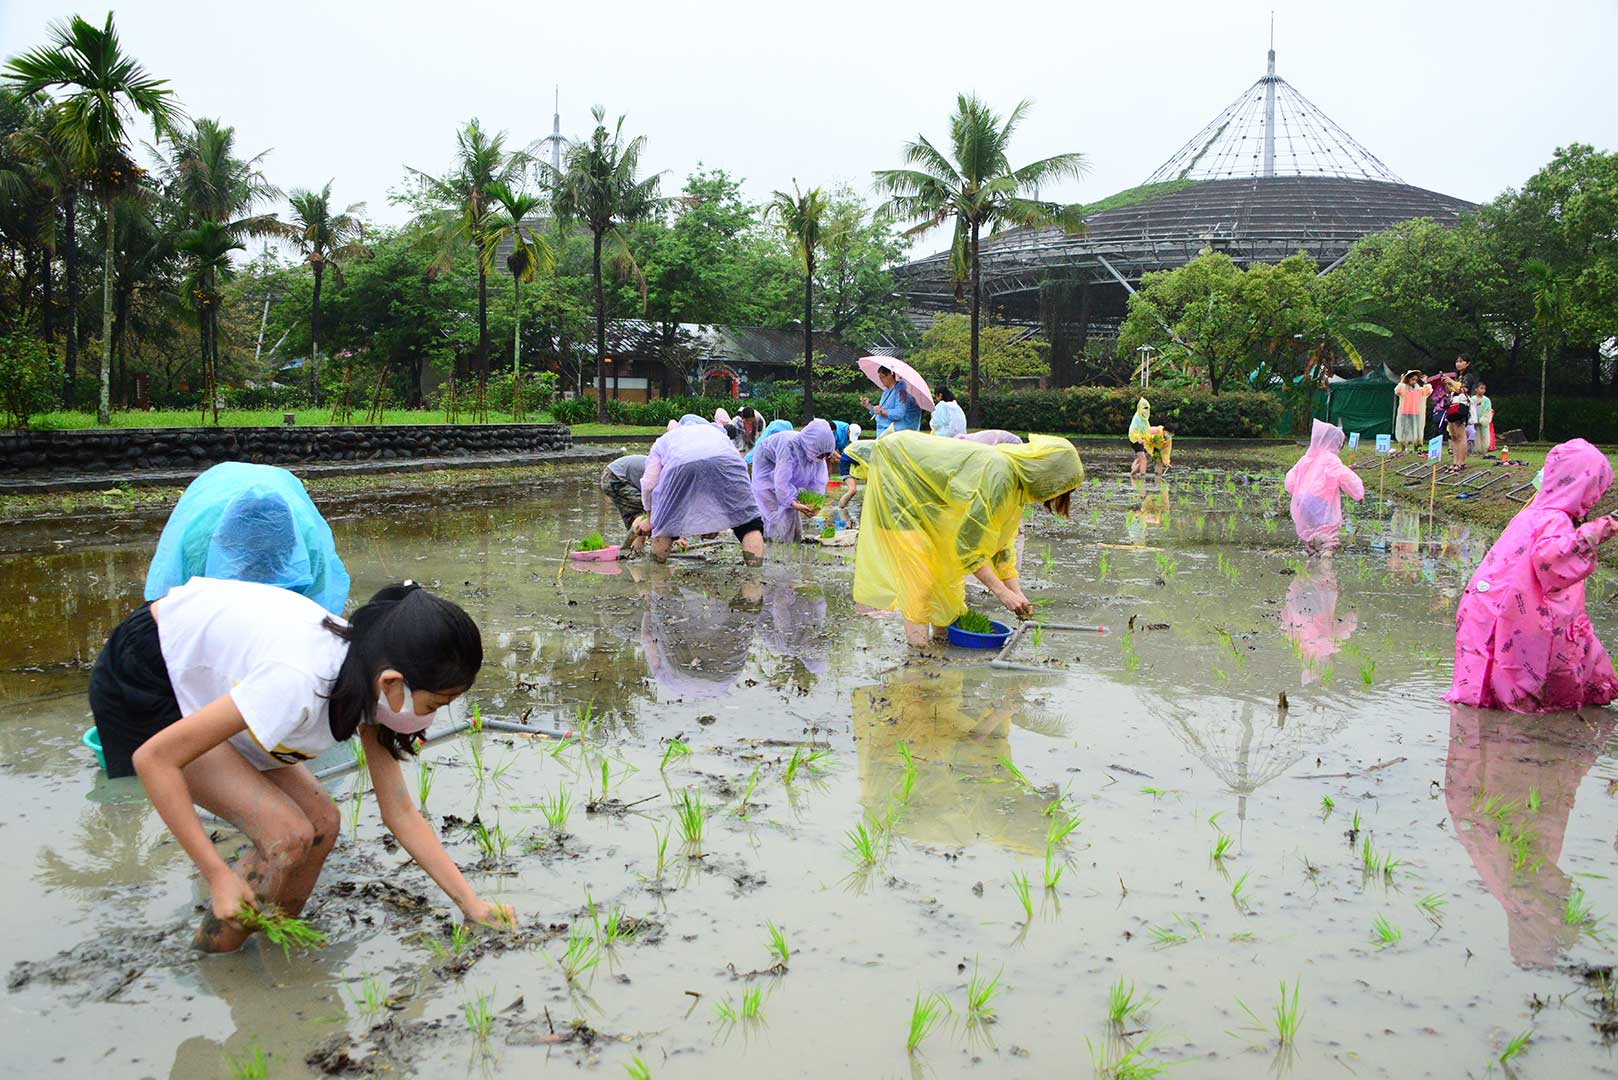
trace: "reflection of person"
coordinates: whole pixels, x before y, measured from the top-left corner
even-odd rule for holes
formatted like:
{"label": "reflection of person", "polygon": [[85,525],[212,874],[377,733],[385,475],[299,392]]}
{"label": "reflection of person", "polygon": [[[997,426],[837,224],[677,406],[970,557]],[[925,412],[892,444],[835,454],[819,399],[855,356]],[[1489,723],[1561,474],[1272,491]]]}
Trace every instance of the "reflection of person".
{"label": "reflection of person", "polygon": [[[237,919],[242,905],[267,903],[292,916],[301,912],[337,837],[339,811],[303,762],[359,734],[383,821],[404,848],[471,920],[509,921],[511,909],[479,899],[411,800],[398,765],[437,712],[469,689],[484,658],[478,628],[458,606],[409,584],[382,589],[345,624],[305,597],[268,585],[201,578],[177,588],[133,613],[113,631],[90,676],[89,697],[111,777],[138,774],[152,804],[209,885],[213,908],[198,930],[198,944],[211,951],[233,951],[248,935]],[[220,858],[193,808],[193,803],[236,825],[254,845],[237,873]]]}
{"label": "reflection of person", "polygon": [[654,586],[642,621],[641,642],[647,665],[658,686],[672,696],[695,700],[722,696],[734,686],[745,665],[757,625],[764,592],[761,582],[746,582],[728,604],[717,592],[671,584]]}
{"label": "reflection of person", "polygon": [[[1601,716],[1596,734],[1559,717],[1527,718],[1452,704],[1444,792],[1456,837],[1475,865],[1480,881],[1500,904],[1506,915],[1509,950],[1514,963],[1523,967],[1548,967],[1578,938],[1579,927],[1567,925],[1564,914],[1573,883],[1557,865],[1578,789],[1614,726],[1612,718]],[[1527,848],[1520,868],[1512,836],[1520,835]],[[1538,810],[1529,809],[1530,800],[1537,797]]]}
{"label": "reflection of person", "polygon": [[1019,786],[988,782],[1001,777],[999,759],[1011,757],[1010,727],[1019,705],[1003,696],[986,708],[968,710],[964,701],[964,673],[956,669],[930,673],[899,670],[884,683],[855,689],[852,696],[853,732],[858,752],[861,798],[869,815],[885,814],[902,778],[899,744],[906,743],[917,766],[915,783],[896,828],[912,840],[963,847],[988,841],[1030,856],[1045,849],[1045,800]]}
{"label": "reflection of person", "polygon": [[1446,701],[1518,712],[1536,712],[1606,704],[1618,696],[1618,678],[1585,610],[1584,580],[1595,570],[1598,546],[1618,532],[1618,522],[1610,515],[1582,522],[1611,484],[1613,469],[1603,454],[1583,439],[1556,445],[1547,455],[1542,487],[1532,502],[1517,513],[1471,577],[1457,610],[1454,679]]}
{"label": "reflection of person", "polygon": [[351,581],[336,551],[333,535],[297,476],[279,467],[228,461],[211,467],[190,483],[172,511],[162,533],[147,576],[144,599],[155,600],[196,576],[258,582],[277,586],[309,597],[333,614],[342,614]]}
{"label": "reflection of person", "polygon": [[1023,441],[1020,437],[1009,431],[1002,429],[982,429],[978,431],[959,435],[957,438],[978,443],[984,445],[1020,445]]}
{"label": "reflection of person", "polygon": [[620,516],[628,536],[624,543],[630,551],[640,552],[645,537],[635,532],[634,526],[637,519],[646,514],[640,489],[647,462],[647,455],[626,455],[615,459],[605,467],[600,479],[600,489]]}
{"label": "reflection of person", "polygon": [[1395,388],[1397,400],[1394,440],[1400,450],[1418,450],[1425,440],[1426,404],[1434,389],[1427,384],[1419,370],[1413,369],[1406,372]]}
{"label": "reflection of person", "polygon": [[1285,476],[1284,487],[1291,496],[1290,510],[1297,534],[1308,554],[1330,556],[1338,546],[1342,515],[1341,497],[1345,494],[1357,502],[1363,500],[1364,490],[1360,477],[1340,460],[1339,452],[1345,441],[1343,429],[1317,419],[1313,423],[1310,447]]}
{"label": "reflection of person", "polygon": [[1015,547],[1024,506],[1042,503],[1053,513],[1067,516],[1072,492],[1084,479],[1078,452],[1068,440],[1034,435],[1028,445],[987,447],[956,439],[938,439],[905,431],[849,448],[867,485],[855,563],[854,601],[877,610],[899,610],[905,619],[907,640],[914,646],[926,645],[931,626],[941,633],[965,608],[964,577],[974,575],[1011,613],[1028,618],[1033,608],[1018,586]]}
{"label": "reflection of person", "polygon": [[936,405],[930,420],[929,427],[932,432],[943,437],[960,437],[966,433],[966,418],[960,405],[956,402],[952,391],[945,387],[939,390],[936,396]]}
{"label": "reflection of person", "polygon": [[920,408],[912,399],[908,389],[888,367],[878,367],[877,378],[883,390],[877,405],[873,406],[868,397],[861,396],[861,402],[870,412],[876,424],[876,437],[879,438],[891,431],[920,430]]}
{"label": "reflection of person", "polygon": [[763,523],[766,541],[797,543],[804,538],[803,519],[814,514],[816,509],[798,499],[800,492],[809,491],[824,495],[827,485],[829,463],[838,457],[833,430],[826,420],[813,419],[801,431],[784,433],[761,444],[756,453],[751,480],[752,489]]}
{"label": "reflection of person", "polygon": [[1288,639],[1296,645],[1299,656],[1304,662],[1301,681],[1305,687],[1315,681],[1329,665],[1330,658],[1336,654],[1357,628],[1357,616],[1353,611],[1341,618],[1337,618],[1338,585],[1334,563],[1327,560],[1312,561],[1295,575],[1286,596],[1281,616],[1281,624]]}
{"label": "reflection of person", "polygon": [[728,439],[717,427],[699,417],[689,416],[653,443],[641,482],[642,501],[649,514],[634,524],[639,535],[651,537],[651,557],[656,561],[665,562],[677,537],[707,536],[730,528],[741,542],[745,561],[751,566],[763,563],[763,525],[746,466]]}
{"label": "reflection of person", "polygon": [[825,594],[819,586],[795,584],[783,581],[771,583],[765,590],[758,637],[761,643],[771,653],[786,659],[799,661],[809,674],[822,675],[828,668],[827,646],[822,633],[828,609]]}

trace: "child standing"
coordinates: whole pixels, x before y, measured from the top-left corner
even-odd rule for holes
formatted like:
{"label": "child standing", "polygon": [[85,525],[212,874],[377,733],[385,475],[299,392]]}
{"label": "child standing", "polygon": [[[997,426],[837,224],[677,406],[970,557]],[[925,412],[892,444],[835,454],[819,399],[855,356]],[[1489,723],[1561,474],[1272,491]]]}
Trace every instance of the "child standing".
{"label": "child standing", "polygon": [[[249,934],[238,919],[244,906],[270,905],[290,916],[303,910],[341,826],[338,809],[303,762],[359,734],[383,821],[405,849],[473,922],[510,923],[512,910],[478,898],[410,798],[398,764],[438,711],[469,689],[484,659],[478,628],[460,607],[408,583],[383,589],[344,623],[304,596],[266,584],[196,578],[131,613],[111,634],[90,675],[89,697],[111,777],[138,775],[154,807],[210,887],[211,909],[197,931],[197,945],[209,951],[234,951]],[[197,816],[197,805],[238,827],[254,844],[235,870],[222,859]]]}
{"label": "child standing", "polygon": [[1284,489],[1291,494],[1291,513],[1299,539],[1303,541],[1308,555],[1330,556],[1338,545],[1342,516],[1341,495],[1346,494],[1356,502],[1363,501],[1364,491],[1362,479],[1340,460],[1339,453],[1346,440],[1342,429],[1317,419],[1313,423],[1310,448],[1285,476]]}
{"label": "child standing", "polygon": [[1542,485],[1532,502],[1519,511],[1475,571],[1458,606],[1453,683],[1445,701],[1479,707],[1535,712],[1604,705],[1618,697],[1618,678],[1585,610],[1584,581],[1596,567],[1597,547],[1618,533],[1618,522],[1611,514],[1588,522],[1584,520],[1611,484],[1613,471],[1605,456],[1585,440],[1577,439],[1555,446],[1547,456]]}
{"label": "child standing", "polygon": [[1445,406],[1444,418],[1451,449],[1452,463],[1448,471],[1455,474],[1465,469],[1468,446],[1468,427],[1472,419],[1470,400],[1463,384],[1455,382],[1450,385],[1450,395]]}
{"label": "child standing", "polygon": [[1491,401],[1487,394],[1487,384],[1481,381],[1477,385],[1475,399],[1473,403],[1474,423],[1476,430],[1476,443],[1486,452],[1492,452],[1495,448],[1495,436],[1493,426],[1494,409]]}
{"label": "child standing", "polygon": [[1432,393],[1432,387],[1427,385],[1421,371],[1412,369],[1406,373],[1394,389],[1397,399],[1394,439],[1400,450],[1417,450],[1424,441],[1426,404]]}

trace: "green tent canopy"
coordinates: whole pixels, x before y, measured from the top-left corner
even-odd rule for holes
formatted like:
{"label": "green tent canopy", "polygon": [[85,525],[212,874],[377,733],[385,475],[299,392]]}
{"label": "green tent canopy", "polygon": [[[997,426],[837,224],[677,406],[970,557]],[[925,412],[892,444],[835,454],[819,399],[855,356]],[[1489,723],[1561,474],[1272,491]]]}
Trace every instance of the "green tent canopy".
{"label": "green tent canopy", "polygon": [[1392,434],[1394,417],[1397,401],[1394,389],[1396,383],[1379,364],[1360,378],[1351,380],[1332,380],[1328,390],[1317,390],[1314,403],[1314,416],[1340,426],[1348,433],[1359,432],[1363,441],[1371,441],[1378,434]]}

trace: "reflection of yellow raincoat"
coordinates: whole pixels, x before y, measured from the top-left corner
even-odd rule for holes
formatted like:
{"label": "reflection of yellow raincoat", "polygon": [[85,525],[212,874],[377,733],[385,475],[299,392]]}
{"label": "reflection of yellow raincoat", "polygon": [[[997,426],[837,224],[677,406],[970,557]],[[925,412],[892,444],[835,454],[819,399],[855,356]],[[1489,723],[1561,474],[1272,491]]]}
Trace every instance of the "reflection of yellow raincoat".
{"label": "reflection of yellow raincoat", "polygon": [[935,676],[902,671],[881,685],[857,688],[852,695],[853,732],[858,750],[861,798],[869,815],[882,816],[897,793],[902,771],[898,743],[907,743],[917,766],[917,780],[897,829],[914,841],[962,846],[987,841],[1029,856],[1044,850],[1046,822],[1044,800],[1005,780],[997,759],[1010,756],[1009,728],[1017,706],[1005,701],[974,716],[965,710],[963,672],[945,671]]}
{"label": "reflection of yellow raincoat", "polygon": [[855,463],[855,477],[868,481],[857,547],[853,595],[857,603],[880,610],[899,610],[910,622],[949,625],[965,608],[964,578],[991,560],[1002,581],[1016,576],[1015,541],[1024,507],[1071,491],[1083,481],[1083,470],[1077,450],[1065,439],[1034,435],[1027,444],[986,446],[963,440],[931,438],[916,432],[892,432],[880,440],[851,444],[847,452]]}

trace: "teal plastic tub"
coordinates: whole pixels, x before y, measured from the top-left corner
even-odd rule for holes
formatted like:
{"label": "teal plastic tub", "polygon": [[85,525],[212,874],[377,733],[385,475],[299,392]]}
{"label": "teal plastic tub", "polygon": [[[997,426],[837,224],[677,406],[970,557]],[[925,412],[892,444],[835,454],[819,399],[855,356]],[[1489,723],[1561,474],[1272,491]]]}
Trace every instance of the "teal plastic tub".
{"label": "teal plastic tub", "polygon": [[105,772],[106,768],[105,756],[97,727],[91,726],[81,735],[81,743],[93,752],[100,768]]}

